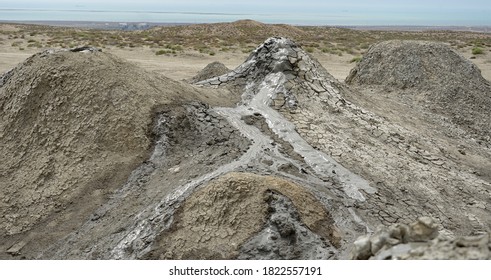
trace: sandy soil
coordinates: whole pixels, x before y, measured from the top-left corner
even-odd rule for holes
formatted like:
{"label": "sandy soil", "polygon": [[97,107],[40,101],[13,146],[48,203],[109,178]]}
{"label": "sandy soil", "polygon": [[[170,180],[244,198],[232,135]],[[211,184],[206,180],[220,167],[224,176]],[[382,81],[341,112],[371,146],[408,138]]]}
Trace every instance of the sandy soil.
{"label": "sandy soil", "polygon": [[[105,49],[102,50],[114,54],[138,65],[148,70],[160,73],[167,77],[176,80],[181,80],[193,77],[198,72],[208,64],[215,61],[219,61],[232,70],[247,59],[248,54],[229,52],[218,53],[213,56],[193,51],[187,51],[184,53],[173,56],[164,55],[160,56],[156,56],[153,50],[147,48],[125,49]],[[342,56],[329,54],[317,53],[313,53],[314,57],[319,60],[322,66],[338,80],[343,81],[355,65],[349,61],[355,56],[346,55]],[[14,67],[31,55],[35,53],[29,50],[21,51],[16,48],[6,48],[0,54],[0,72],[4,72]],[[483,77],[491,82],[491,54],[487,53],[470,60],[479,67],[482,72]],[[473,55],[466,49],[462,54],[469,59]]]}

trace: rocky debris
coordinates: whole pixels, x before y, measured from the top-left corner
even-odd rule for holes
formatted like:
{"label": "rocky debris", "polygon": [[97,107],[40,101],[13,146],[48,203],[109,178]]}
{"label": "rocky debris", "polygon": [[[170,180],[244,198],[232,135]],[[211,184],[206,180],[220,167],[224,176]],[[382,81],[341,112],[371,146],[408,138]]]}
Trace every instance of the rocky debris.
{"label": "rocky debris", "polygon": [[477,66],[456,52],[451,47],[441,43],[418,41],[387,41],[373,45],[364,56],[362,60],[350,73],[346,80],[348,84],[364,87],[369,86],[382,87],[384,91],[402,95],[414,103],[419,104],[445,116],[447,120],[480,138],[482,142],[489,143],[491,139],[491,84],[483,78]]}
{"label": "rocky debris", "polygon": [[229,72],[230,72],[230,68],[229,70],[223,63],[216,61],[209,64],[204,68],[195,76],[188,81],[191,83],[196,83],[200,81],[209,79],[215,77],[220,76]]}
{"label": "rocky debris", "polygon": [[438,236],[438,225],[435,220],[429,217],[421,217],[417,220],[409,225],[401,224],[396,224],[392,225],[388,228],[380,227],[373,234],[359,237],[354,243],[352,251],[352,259],[368,259],[389,248],[401,244],[406,244],[410,242],[424,242],[432,240]]}
{"label": "rocky debris", "polygon": [[480,236],[468,236],[453,238],[455,239],[439,238],[435,239],[424,246],[416,247],[415,249],[411,250],[404,255],[396,255],[391,257],[395,259],[408,259],[431,260],[491,260],[491,234],[488,233]]}
{"label": "rocky debris", "polygon": [[[241,256],[241,258],[266,258],[275,256],[282,259],[297,259],[303,257],[315,258],[320,256],[325,257],[331,256],[335,250],[334,244],[339,244],[339,233],[330,215],[316,197],[303,187],[292,182],[276,177],[242,173],[229,173],[211,182],[198,190],[185,200],[174,216],[175,223],[158,237],[158,242],[147,258],[183,259],[232,259]],[[265,225],[274,226],[277,235],[266,232]],[[255,246],[271,248],[270,252]],[[294,244],[296,240],[309,242]],[[280,243],[290,243],[285,248]],[[262,252],[253,252],[258,249]]]}
{"label": "rocky debris", "polygon": [[467,236],[452,238],[437,234],[439,226],[433,218],[425,217],[421,217],[415,222],[409,225],[401,224],[394,224],[387,228],[381,227],[374,233],[370,235],[359,237],[354,243],[352,251],[352,259],[372,259],[376,260],[399,259],[453,260],[457,259],[466,260],[491,259],[491,249],[490,233],[476,236]]}
{"label": "rocky debris", "polygon": [[26,242],[24,241],[19,241],[21,242],[16,243],[9,248],[8,249],[6,252],[6,253],[11,255],[13,256],[17,256],[21,254],[20,252],[24,247],[26,244]]}

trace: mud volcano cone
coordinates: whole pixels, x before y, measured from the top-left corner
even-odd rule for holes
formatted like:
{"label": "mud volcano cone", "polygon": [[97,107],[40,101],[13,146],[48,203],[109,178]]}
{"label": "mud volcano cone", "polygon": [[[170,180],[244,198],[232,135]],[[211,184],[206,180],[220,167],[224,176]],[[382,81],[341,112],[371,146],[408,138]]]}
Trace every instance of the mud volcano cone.
{"label": "mud volcano cone", "polygon": [[[0,196],[4,199],[0,211],[0,244],[10,245],[1,238],[28,231],[53,213],[67,222],[83,222],[85,216],[102,202],[107,194],[125,181],[129,173],[147,157],[153,141],[150,129],[152,125],[155,107],[190,96],[193,100],[197,98],[197,89],[145,71],[112,55],[90,48],[70,50],[46,51],[34,55],[0,78],[0,153],[2,157],[0,164]],[[56,228],[57,222],[55,218],[45,230],[63,236],[63,229]],[[75,212],[63,215],[65,210]]]}
{"label": "mud volcano cone", "polygon": [[363,87],[380,87],[383,92],[393,92],[411,97],[433,110],[450,118],[452,122],[477,134],[489,136],[491,104],[491,84],[481,74],[479,69],[470,61],[466,59],[448,46],[442,43],[418,41],[387,41],[373,45],[358,65],[354,68],[346,79],[347,84]]}
{"label": "mud volcano cone", "polygon": [[216,61],[209,64],[198,73],[192,78],[190,80],[191,83],[195,83],[218,76],[229,73],[230,71],[223,63]]}
{"label": "mud volcano cone", "polygon": [[272,105],[277,109],[294,109],[299,105],[298,100],[298,95],[317,95],[321,93],[327,93],[333,96],[338,95],[340,86],[339,82],[322,67],[318,61],[313,58],[307,53],[297,43],[287,38],[277,37],[273,37],[268,39],[251,53],[245,62],[232,71],[224,75],[206,80],[196,83],[199,85],[218,86],[216,87],[225,86],[242,93],[243,101],[246,102],[253,98],[262,87],[273,84],[275,88],[274,93],[271,98]]}

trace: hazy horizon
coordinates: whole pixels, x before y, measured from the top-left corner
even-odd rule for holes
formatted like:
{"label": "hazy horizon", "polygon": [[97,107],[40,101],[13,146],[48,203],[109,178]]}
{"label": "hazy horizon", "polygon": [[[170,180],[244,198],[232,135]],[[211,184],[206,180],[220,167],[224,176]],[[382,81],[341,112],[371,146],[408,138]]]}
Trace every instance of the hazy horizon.
{"label": "hazy horizon", "polygon": [[251,19],[269,23],[275,23],[329,25],[379,25],[434,26],[491,26],[491,1],[475,0],[471,4],[453,0],[415,0],[408,3],[404,1],[377,0],[371,1],[353,0],[341,1],[321,0],[300,1],[284,0],[279,3],[275,1],[268,1],[250,0],[246,3],[237,3],[223,0],[213,1],[176,1],[172,0],[162,1],[153,0],[131,1],[126,0],[118,1],[74,0],[70,1],[52,0],[39,1],[27,0],[19,0],[8,3],[0,3],[0,20],[77,21],[125,21],[206,23],[244,19]]}

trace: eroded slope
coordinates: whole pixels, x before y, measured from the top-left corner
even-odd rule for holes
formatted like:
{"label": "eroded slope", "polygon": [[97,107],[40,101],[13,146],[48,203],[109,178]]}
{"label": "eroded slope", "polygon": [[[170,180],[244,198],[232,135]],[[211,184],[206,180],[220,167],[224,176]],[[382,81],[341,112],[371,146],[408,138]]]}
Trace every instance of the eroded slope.
{"label": "eroded slope", "polygon": [[[95,49],[77,49],[70,51],[47,51],[34,55],[2,77],[3,83],[0,88],[0,106],[2,114],[0,120],[0,153],[2,157],[0,164],[0,192],[1,202],[0,225],[1,251],[5,251],[16,242],[28,243],[33,240],[40,244],[50,243],[60,238],[81,224],[96,208],[105,203],[109,194],[117,187],[124,183],[131,171],[149,157],[154,144],[154,133],[151,129],[156,112],[160,106],[171,103],[181,103],[187,100],[205,100],[212,103],[218,100],[219,93],[206,92],[145,71],[114,56],[100,52]],[[225,102],[229,102],[234,98],[229,96]]]}

